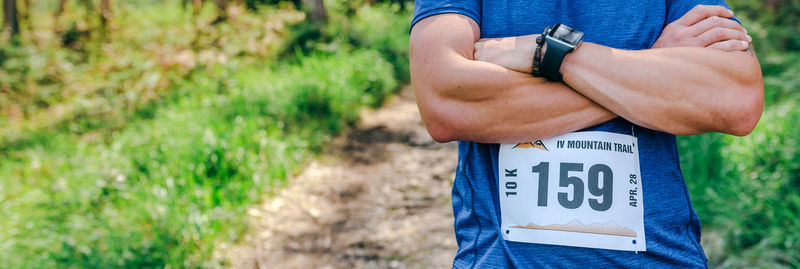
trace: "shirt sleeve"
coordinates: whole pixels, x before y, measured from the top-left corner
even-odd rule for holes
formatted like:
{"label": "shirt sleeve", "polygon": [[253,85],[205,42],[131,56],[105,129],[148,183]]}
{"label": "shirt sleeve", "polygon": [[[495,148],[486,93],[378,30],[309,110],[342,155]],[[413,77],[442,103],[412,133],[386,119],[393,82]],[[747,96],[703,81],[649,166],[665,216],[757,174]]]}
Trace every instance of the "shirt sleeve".
{"label": "shirt sleeve", "polygon": [[[667,20],[666,25],[675,21],[684,15],[696,5],[717,5],[725,7],[730,9],[730,6],[723,0],[667,0]],[[730,18],[737,22],[741,24],[739,20],[734,17]]]}
{"label": "shirt sleeve", "polygon": [[440,14],[451,13],[460,14],[469,17],[474,20],[477,24],[481,24],[480,0],[455,0],[457,1],[449,0],[415,0],[414,12],[411,27],[412,28],[419,21],[427,17]]}

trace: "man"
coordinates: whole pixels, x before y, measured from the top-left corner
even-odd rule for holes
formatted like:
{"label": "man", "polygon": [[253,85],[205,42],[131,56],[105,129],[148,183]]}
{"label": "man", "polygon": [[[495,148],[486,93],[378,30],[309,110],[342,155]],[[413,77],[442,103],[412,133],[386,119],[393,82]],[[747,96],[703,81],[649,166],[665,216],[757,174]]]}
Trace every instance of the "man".
{"label": "man", "polygon": [[722,0],[606,1],[417,0],[410,38],[412,79],[421,115],[431,136],[439,142],[459,140],[459,162],[452,195],[458,249],[453,268],[625,267],[707,267],[707,261],[700,245],[700,223],[690,201],[680,170],[675,136],[715,132],[744,136],[753,130],[763,110],[763,83],[760,67],[750,47],[751,40]]}

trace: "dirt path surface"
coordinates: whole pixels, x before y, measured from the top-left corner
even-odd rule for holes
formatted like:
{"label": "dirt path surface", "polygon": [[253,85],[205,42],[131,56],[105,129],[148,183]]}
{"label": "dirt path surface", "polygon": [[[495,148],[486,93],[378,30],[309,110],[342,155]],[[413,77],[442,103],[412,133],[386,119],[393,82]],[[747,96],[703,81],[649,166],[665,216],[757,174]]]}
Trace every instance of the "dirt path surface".
{"label": "dirt path surface", "polygon": [[286,187],[260,205],[252,207],[248,212],[252,221],[251,229],[243,244],[232,249],[230,257],[234,268],[449,268],[457,247],[453,231],[453,219],[450,204],[450,191],[457,161],[457,152],[455,143],[436,144],[422,126],[411,88],[407,87],[380,110],[362,112],[362,120],[355,130],[336,139],[331,152],[311,162],[300,175],[291,179]]}

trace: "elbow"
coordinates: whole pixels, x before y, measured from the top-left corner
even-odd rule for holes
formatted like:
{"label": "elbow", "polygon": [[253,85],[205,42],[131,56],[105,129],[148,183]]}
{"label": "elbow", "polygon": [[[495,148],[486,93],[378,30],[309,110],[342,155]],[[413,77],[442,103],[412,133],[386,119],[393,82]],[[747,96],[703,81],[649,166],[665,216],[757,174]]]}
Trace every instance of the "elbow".
{"label": "elbow", "polygon": [[452,113],[449,113],[448,102],[431,88],[430,85],[421,85],[421,83],[413,83],[418,107],[422,121],[428,133],[433,140],[440,143],[444,143],[454,141],[458,139],[457,133],[459,135],[458,127],[453,118]]}
{"label": "elbow", "polygon": [[733,116],[729,122],[729,134],[740,136],[745,136],[751,133],[755,128],[760,119],[764,109],[764,82],[760,66],[757,60],[751,55],[747,55],[748,59],[754,60],[751,64],[739,69],[741,73],[736,76],[738,84],[734,86],[739,89],[738,93],[731,102],[733,110],[729,112]]}
{"label": "elbow", "polygon": [[454,141],[456,140],[455,133],[456,133],[453,129],[448,126],[439,124],[429,124],[425,124],[427,130],[429,134],[433,140],[439,143],[444,143]]}
{"label": "elbow", "polygon": [[756,82],[744,87],[734,104],[737,104],[731,106],[732,110],[728,113],[730,115],[727,126],[727,133],[737,136],[745,136],[749,134],[753,131],[760,119],[764,108],[764,95],[763,80],[760,79]]}
{"label": "elbow", "polygon": [[[750,134],[754,129],[758,121],[759,117],[752,116],[748,115],[741,120],[730,127],[728,132],[729,134],[742,137]],[[760,113],[757,115],[760,116]]]}
{"label": "elbow", "polygon": [[760,101],[756,100],[752,101],[748,108],[746,108],[739,112],[737,117],[731,125],[730,134],[737,136],[745,136],[751,133],[755,128],[761,117],[763,110],[764,106],[763,97]]}
{"label": "elbow", "polygon": [[444,143],[458,140],[460,132],[458,127],[451,118],[451,115],[447,114],[442,111],[436,111],[439,109],[430,110],[423,112],[421,108],[421,114],[426,130],[433,140],[439,143]]}

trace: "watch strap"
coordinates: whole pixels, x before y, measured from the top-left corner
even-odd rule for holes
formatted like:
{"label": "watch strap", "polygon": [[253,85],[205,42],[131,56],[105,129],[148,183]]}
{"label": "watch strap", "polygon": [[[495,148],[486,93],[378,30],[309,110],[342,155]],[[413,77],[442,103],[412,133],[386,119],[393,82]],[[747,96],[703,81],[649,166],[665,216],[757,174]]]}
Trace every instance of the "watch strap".
{"label": "watch strap", "polygon": [[562,81],[562,75],[560,72],[560,67],[567,53],[571,52],[574,48],[553,40],[549,38],[545,38],[545,42],[547,43],[546,51],[545,52],[541,63],[540,72],[543,76],[555,81]]}

